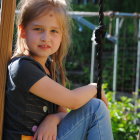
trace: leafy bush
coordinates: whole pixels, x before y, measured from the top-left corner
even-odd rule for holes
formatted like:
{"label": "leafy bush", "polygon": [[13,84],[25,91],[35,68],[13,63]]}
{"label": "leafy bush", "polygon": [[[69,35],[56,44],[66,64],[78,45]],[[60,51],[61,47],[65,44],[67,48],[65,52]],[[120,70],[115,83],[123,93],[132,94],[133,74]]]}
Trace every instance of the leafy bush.
{"label": "leafy bush", "polygon": [[[109,108],[111,117],[113,133],[114,137],[115,140],[136,140],[137,135],[139,130],[138,121],[140,121],[140,112],[138,113],[134,113],[136,108],[137,109],[140,108],[140,98],[138,101],[137,99],[138,105],[139,106],[134,106],[134,99],[129,98],[124,96],[122,96],[120,100],[117,100],[113,101],[113,92],[109,92],[108,90],[107,95],[107,96],[109,103]],[[105,83],[104,88],[108,87],[107,86]],[[136,120],[137,124],[133,122]]]}

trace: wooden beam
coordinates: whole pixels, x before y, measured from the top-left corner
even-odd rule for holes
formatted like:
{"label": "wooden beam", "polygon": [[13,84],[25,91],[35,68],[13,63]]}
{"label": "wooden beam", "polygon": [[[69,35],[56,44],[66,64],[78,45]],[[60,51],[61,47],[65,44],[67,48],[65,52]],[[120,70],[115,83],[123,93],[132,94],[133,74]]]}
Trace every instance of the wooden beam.
{"label": "wooden beam", "polygon": [[1,23],[0,34],[0,140],[2,140],[2,133],[3,121],[4,109],[5,91],[6,78],[7,68],[7,63],[11,56],[12,50],[13,31],[14,27],[14,19],[16,3],[16,0],[3,0],[2,3]]}

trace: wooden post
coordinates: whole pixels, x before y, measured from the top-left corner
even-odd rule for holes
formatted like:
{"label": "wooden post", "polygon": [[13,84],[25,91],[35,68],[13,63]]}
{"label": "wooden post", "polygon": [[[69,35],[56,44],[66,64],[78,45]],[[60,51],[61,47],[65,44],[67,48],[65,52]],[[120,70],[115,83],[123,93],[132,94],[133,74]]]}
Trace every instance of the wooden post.
{"label": "wooden post", "polygon": [[12,48],[13,33],[14,25],[14,19],[16,3],[16,0],[3,0],[2,3],[1,19],[0,38],[0,140],[2,140],[2,133],[3,121],[4,109],[5,91],[6,78],[7,68],[7,63],[11,56]]}

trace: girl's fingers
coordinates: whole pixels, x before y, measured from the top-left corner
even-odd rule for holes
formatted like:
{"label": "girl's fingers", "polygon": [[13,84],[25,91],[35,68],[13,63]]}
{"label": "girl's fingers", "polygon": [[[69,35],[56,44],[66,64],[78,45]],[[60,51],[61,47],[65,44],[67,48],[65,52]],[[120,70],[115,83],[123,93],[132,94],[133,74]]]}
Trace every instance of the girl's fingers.
{"label": "girl's fingers", "polygon": [[48,138],[46,139],[42,139],[45,140],[53,140],[53,137],[52,136],[48,136]]}
{"label": "girl's fingers", "polygon": [[[44,136],[43,137],[41,140],[56,140],[56,136],[55,135],[51,135],[51,136],[46,135]],[[39,140],[41,139],[36,139]]]}
{"label": "girl's fingers", "polygon": [[44,135],[42,138],[42,140],[49,140],[49,136],[48,135]]}
{"label": "girl's fingers", "polygon": [[108,102],[106,100],[105,103],[108,109]]}
{"label": "girl's fingers", "polygon": [[103,100],[107,107],[108,109],[108,101],[105,94],[105,92],[102,88],[102,98],[101,99]]}
{"label": "girl's fingers", "polygon": [[[43,140],[43,137],[42,136],[38,136],[37,139],[38,140]],[[44,138],[44,140],[45,140],[45,139]],[[46,138],[46,140],[47,140],[47,139]]]}
{"label": "girl's fingers", "polygon": [[106,105],[108,109],[108,101],[106,97],[104,96],[102,99]]}
{"label": "girl's fingers", "polygon": [[37,131],[33,137],[33,140],[36,140],[37,138]]}
{"label": "girl's fingers", "polygon": [[52,140],[56,140],[56,136],[54,136],[53,135]]}

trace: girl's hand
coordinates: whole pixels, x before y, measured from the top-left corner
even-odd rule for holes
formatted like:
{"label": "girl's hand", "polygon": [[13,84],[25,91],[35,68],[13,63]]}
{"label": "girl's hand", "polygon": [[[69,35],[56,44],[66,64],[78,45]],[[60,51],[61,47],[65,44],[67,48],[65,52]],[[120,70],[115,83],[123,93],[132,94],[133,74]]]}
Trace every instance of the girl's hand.
{"label": "girl's hand", "polygon": [[33,140],[56,140],[57,134],[57,129],[58,121],[55,115],[56,114],[51,114],[47,116],[39,126],[34,136]]}
{"label": "girl's hand", "polygon": [[[101,95],[101,100],[104,101],[105,104],[108,108],[108,101],[105,95],[105,91],[103,89]],[[97,83],[90,83],[90,85],[94,86],[97,90]],[[94,98],[98,97],[97,96],[97,93],[96,96]]]}
{"label": "girl's hand", "polygon": [[108,101],[105,95],[105,92],[106,91],[102,90],[101,99],[102,100],[103,100],[108,109]]}

